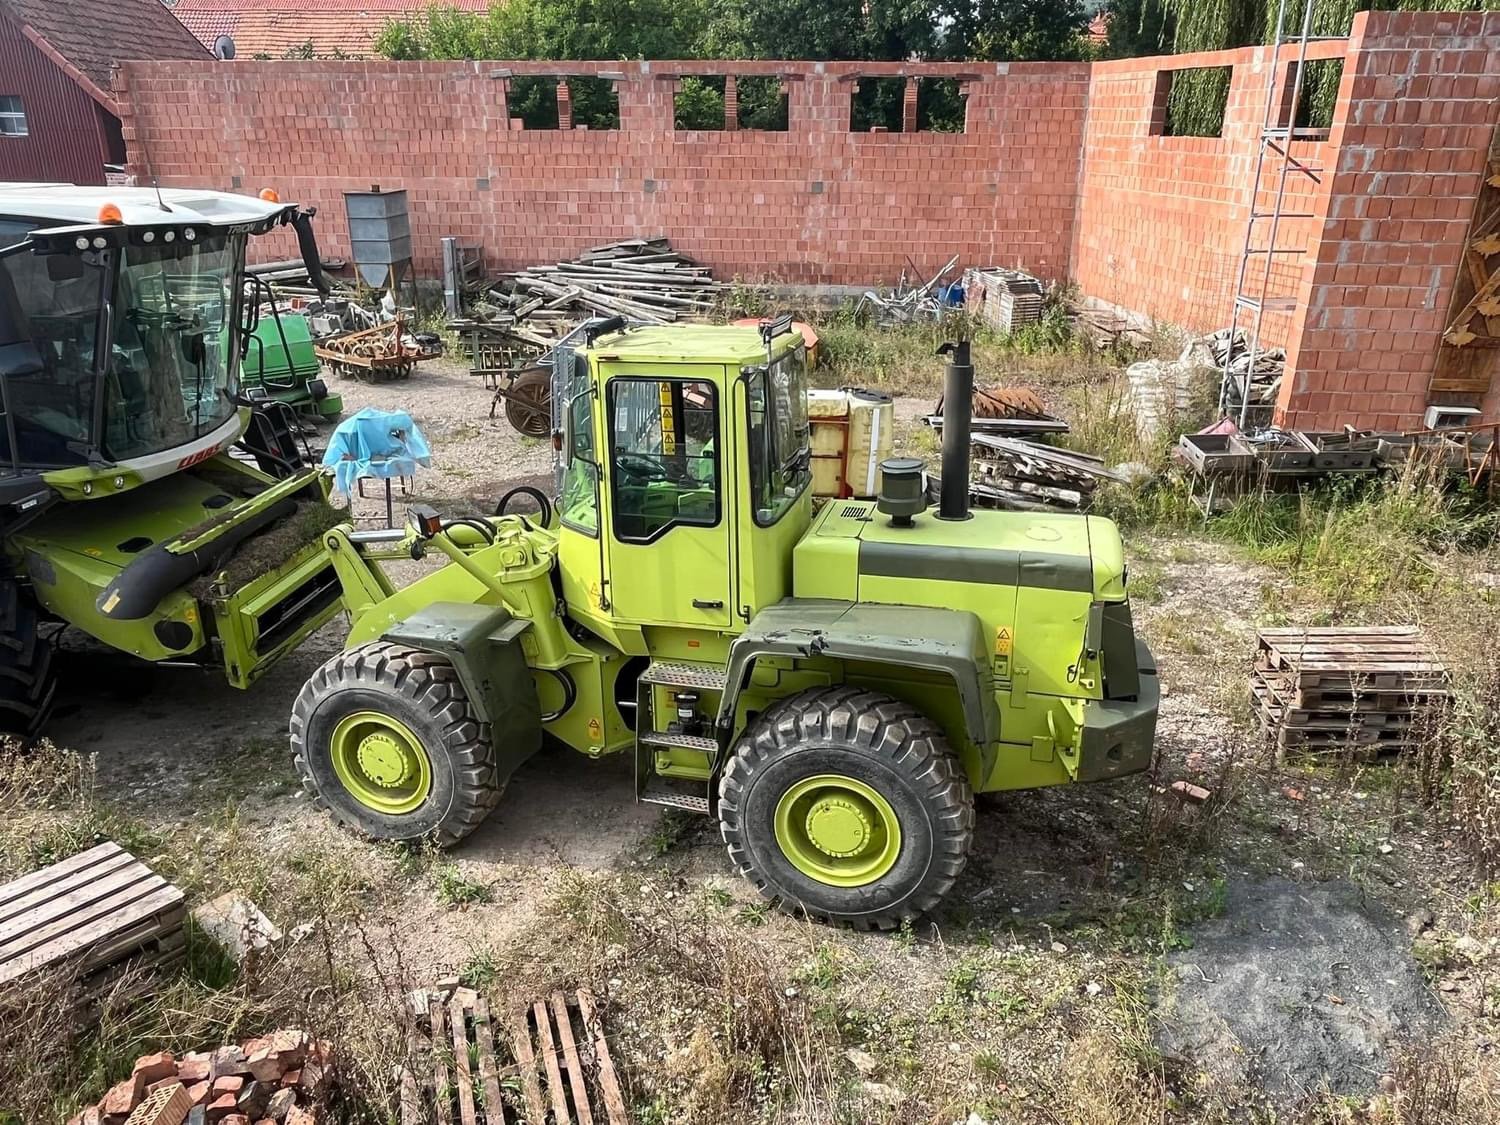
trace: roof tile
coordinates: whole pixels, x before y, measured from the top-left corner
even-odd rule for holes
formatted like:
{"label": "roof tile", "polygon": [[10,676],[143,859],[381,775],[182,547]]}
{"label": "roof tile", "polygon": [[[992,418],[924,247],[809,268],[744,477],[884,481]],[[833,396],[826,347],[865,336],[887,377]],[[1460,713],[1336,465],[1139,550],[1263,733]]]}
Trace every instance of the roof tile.
{"label": "roof tile", "polygon": [[[427,0],[321,0],[316,11],[290,0],[179,0],[173,10],[185,26],[210,49],[220,35],[228,35],[234,40],[237,58],[245,59],[260,56],[279,58],[310,46],[314,55],[333,55],[366,56],[374,53],[374,41],[389,20],[426,10]],[[477,11],[487,10],[489,0],[440,0],[445,6]]]}
{"label": "roof tile", "polygon": [[115,62],[132,59],[202,59],[208,52],[158,0],[0,0],[0,5],[15,21],[33,32],[107,94],[112,86],[111,70]]}

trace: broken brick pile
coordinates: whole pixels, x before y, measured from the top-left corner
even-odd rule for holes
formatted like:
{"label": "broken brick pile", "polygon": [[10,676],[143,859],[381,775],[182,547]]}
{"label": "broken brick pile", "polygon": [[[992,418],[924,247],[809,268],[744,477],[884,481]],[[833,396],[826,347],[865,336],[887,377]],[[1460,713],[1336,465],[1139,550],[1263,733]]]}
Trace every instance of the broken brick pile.
{"label": "broken brick pile", "polygon": [[323,1119],[317,1108],[323,1098],[332,1051],[326,1041],[313,1041],[304,1031],[283,1029],[241,1044],[176,1056],[167,1051],[140,1057],[128,1078],[113,1086],[100,1102],[72,1118],[67,1125],[314,1125]]}

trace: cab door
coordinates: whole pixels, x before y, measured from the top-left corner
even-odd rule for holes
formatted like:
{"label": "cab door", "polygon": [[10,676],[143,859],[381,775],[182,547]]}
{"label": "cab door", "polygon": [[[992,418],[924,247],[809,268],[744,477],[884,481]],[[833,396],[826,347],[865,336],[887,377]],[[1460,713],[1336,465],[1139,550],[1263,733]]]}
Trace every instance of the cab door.
{"label": "cab door", "polygon": [[603,389],[602,411],[606,441],[605,479],[610,611],[615,619],[642,624],[710,628],[726,628],[731,621],[730,533],[724,475],[723,392],[725,367],[712,365],[671,365],[669,375],[645,365],[613,365]]}

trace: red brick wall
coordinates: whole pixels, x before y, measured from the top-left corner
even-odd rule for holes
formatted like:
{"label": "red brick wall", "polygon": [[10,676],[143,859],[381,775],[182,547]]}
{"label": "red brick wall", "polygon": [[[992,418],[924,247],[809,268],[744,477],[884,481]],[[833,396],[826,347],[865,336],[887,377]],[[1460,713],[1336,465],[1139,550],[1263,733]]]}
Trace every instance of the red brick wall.
{"label": "red brick wall", "polygon": [[[348,250],[341,190],[404,186],[410,195],[418,271],[436,272],[439,237],[451,234],[484,242],[491,266],[505,268],[563,257],[600,241],[663,233],[724,276],[867,285],[889,282],[909,264],[931,271],[956,252],[964,265],[1020,266],[1048,279],[1073,279],[1086,294],[1197,332],[1227,325],[1246,228],[1272,52],[1260,49],[1089,64],[537,63],[244,62],[125,64],[118,88],[134,172],[165,183],[253,191],[265,185],[322,208],[321,238],[332,253]],[[1500,109],[1500,13],[1362,13],[1349,40],[1312,45],[1309,58],[1345,58],[1339,102],[1328,140],[1295,142],[1292,155],[1319,170],[1317,184],[1293,173],[1286,210],[1312,216],[1286,223],[1276,242],[1307,253],[1276,257],[1267,295],[1301,298],[1296,312],[1266,315],[1264,341],[1290,350],[1279,417],[1311,428],[1345,423],[1415,426],[1425,405],[1485,148]],[[675,132],[671,116],[675,76],[732,72],[785,75],[791,116],[788,132]],[[966,81],[967,126],[963,134],[850,134],[851,85],[855,76],[941,75]],[[511,125],[505,74],[601,74],[615,78],[622,122],[619,131],[527,131]],[[1168,137],[1153,129],[1163,68],[1233,66],[1224,131],[1216,138]],[[261,248],[272,257],[290,254],[290,243]],[[1274,76],[1284,86],[1289,48]]]}
{"label": "red brick wall", "polygon": [[[1259,48],[1104,62],[1094,65],[1085,135],[1080,201],[1071,274],[1084,293],[1154,319],[1194,331],[1207,331],[1228,324],[1249,218],[1259,133],[1263,123],[1271,49]],[[1225,66],[1233,68],[1223,128],[1219,137],[1162,136],[1157,94],[1158,76],[1172,70]],[[1245,288],[1254,295],[1293,297],[1300,276],[1297,255],[1275,254],[1267,285],[1264,255],[1256,260]],[[1305,174],[1289,175],[1284,212],[1307,214],[1317,189]],[[1315,227],[1306,219],[1282,222],[1275,239],[1277,248],[1306,247]],[[1309,167],[1327,164],[1329,145],[1301,139],[1291,144],[1292,155]],[[1281,162],[1268,161],[1262,175],[1258,211],[1269,212]],[[1268,313],[1262,332],[1268,343],[1283,344],[1287,337],[1289,317]],[[1308,58],[1342,57],[1346,48],[1342,41],[1310,45]],[[1257,247],[1270,247],[1270,222],[1260,221],[1254,234]],[[1286,47],[1282,59],[1296,56]]]}
{"label": "red brick wall", "polygon": [[[678,248],[714,266],[719,275],[856,285],[893,281],[910,259],[918,272],[933,271],[955,252],[965,264],[1020,265],[1052,280],[1066,277],[1077,207],[1078,167],[1089,71],[1085,63],[951,65],[735,63],[736,74],[786,74],[791,127],[785,132],[673,130],[674,74],[724,72],[723,64],[626,63],[298,62],[126,63],[119,90],[135,173],[161,182],[253,191],[271,184],[286,198],[320,205],[320,238],[335,254],[347,251],[342,189],[407,188],[419,271],[435,272],[444,234],[481,240],[494,266],[514,267],[572,255],[589,245],[632,236],[668,234]],[[967,127],[964,133],[850,134],[852,76],[908,73],[968,78]],[[614,131],[527,131],[510,125],[502,68],[514,73],[616,74],[622,128]]]}
{"label": "red brick wall", "polygon": [[[1491,136],[1500,117],[1500,12],[1431,14],[1383,13],[1356,16],[1332,137],[1337,159],[1322,206],[1322,233],[1307,264],[1300,290],[1301,302],[1278,410],[1288,425],[1316,427],[1348,423],[1385,428],[1417,426],[1429,399],[1429,388]],[[1494,385],[1500,367],[1493,352],[1487,357],[1492,388],[1485,415],[1497,418]]]}

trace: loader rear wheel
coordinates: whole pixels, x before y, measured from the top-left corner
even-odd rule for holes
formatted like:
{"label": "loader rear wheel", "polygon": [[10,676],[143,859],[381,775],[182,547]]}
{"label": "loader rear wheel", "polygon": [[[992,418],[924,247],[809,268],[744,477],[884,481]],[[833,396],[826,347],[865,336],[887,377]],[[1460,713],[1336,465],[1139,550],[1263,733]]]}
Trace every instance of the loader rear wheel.
{"label": "loader rear wheel", "polygon": [[951,888],[965,865],[974,826],[973,796],[961,766],[937,726],[911,706],[886,695],[850,686],[801,692],[768,708],[742,736],[721,778],[718,809],[722,834],[736,868],[785,911],[868,929],[889,929],[932,909]]}
{"label": "loader rear wheel", "polygon": [[53,665],[53,645],[39,633],[40,620],[37,607],[12,579],[0,580],[0,732],[30,738],[37,735],[50,715],[56,687]]}
{"label": "loader rear wheel", "polygon": [[305,788],[343,824],[380,839],[432,838],[439,846],[450,846],[471,833],[496,805],[504,788],[497,781],[489,724],[479,721],[451,662],[444,656],[402,645],[378,642],[352,649],[327,661],[307,681],[294,704],[290,726],[291,748]]}

